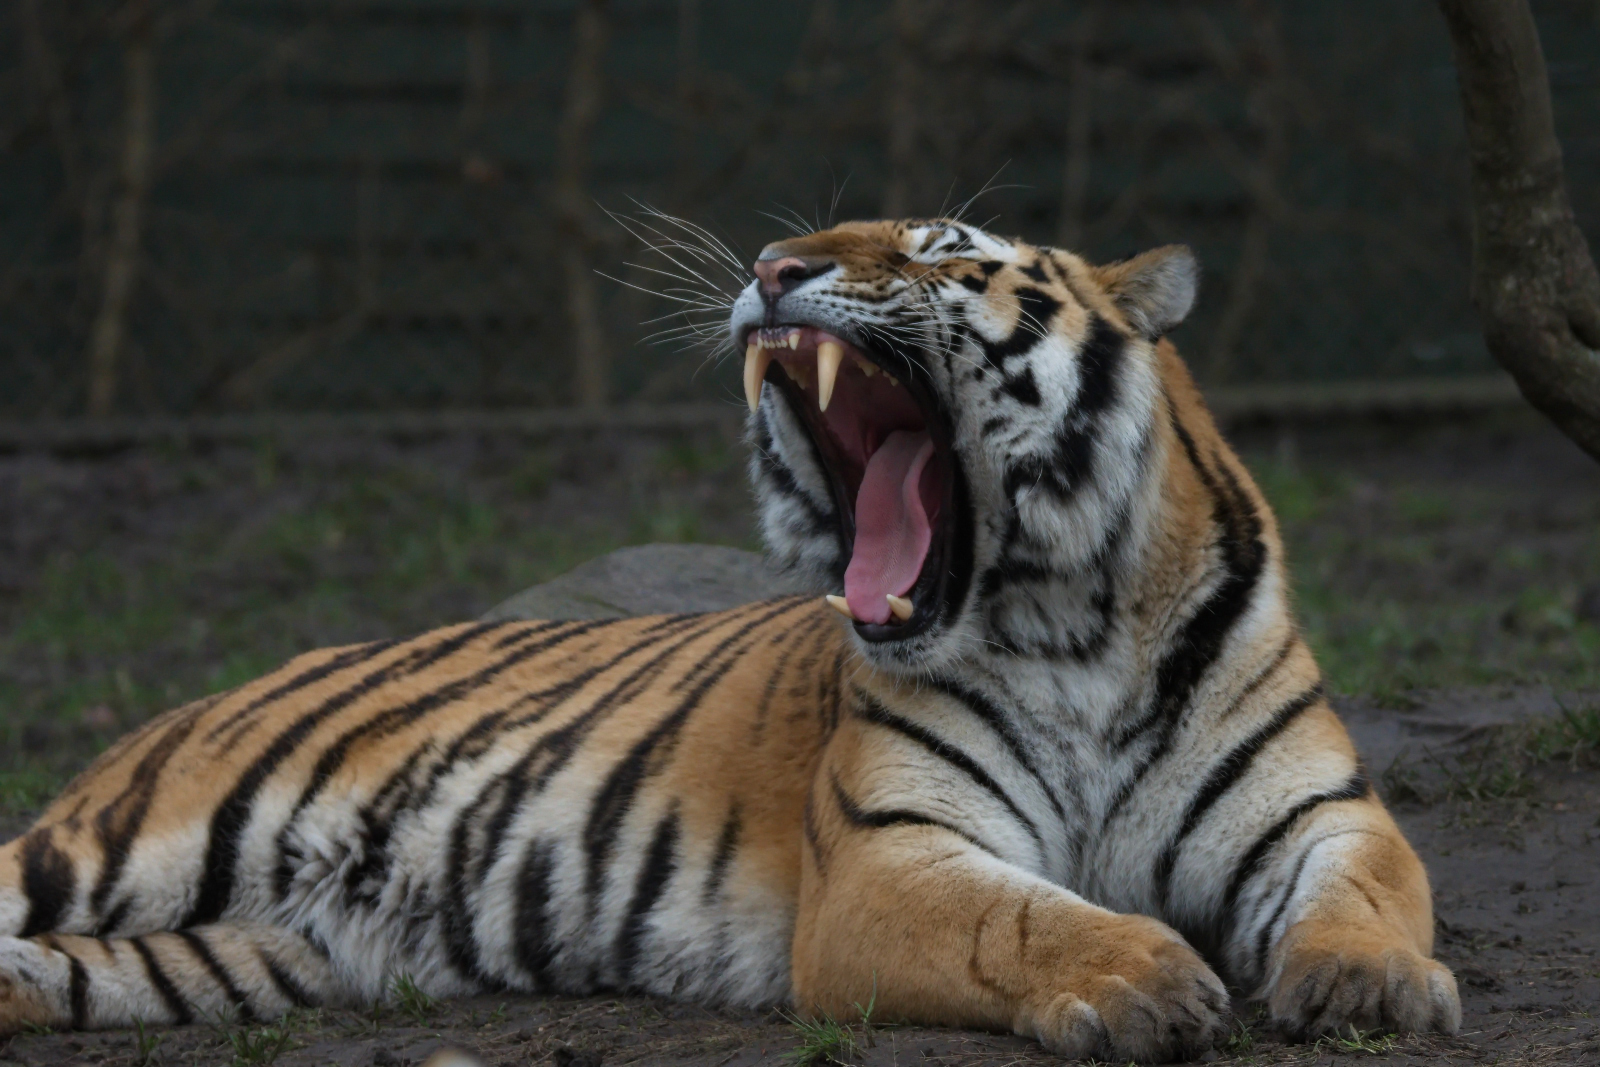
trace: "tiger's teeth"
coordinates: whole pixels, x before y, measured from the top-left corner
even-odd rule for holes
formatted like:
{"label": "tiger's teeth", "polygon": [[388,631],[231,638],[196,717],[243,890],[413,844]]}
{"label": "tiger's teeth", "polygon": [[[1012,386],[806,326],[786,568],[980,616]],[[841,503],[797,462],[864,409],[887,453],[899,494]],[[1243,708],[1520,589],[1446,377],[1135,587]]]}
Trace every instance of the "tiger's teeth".
{"label": "tiger's teeth", "polygon": [[834,609],[846,617],[853,620],[856,619],[851,610],[845,597],[831,594],[824,597],[825,601]]}
{"label": "tiger's teeth", "polygon": [[745,354],[744,383],[746,396],[750,411],[754,413],[759,405],[762,386],[771,357],[767,350],[753,340],[748,346]]}
{"label": "tiger's teeth", "polygon": [[874,377],[879,371],[876,365],[857,356],[855,362],[865,377],[870,378]]}
{"label": "tiger's teeth", "polygon": [[884,372],[886,377],[891,385],[898,387],[900,384],[899,380],[891,374]]}
{"label": "tiger's teeth", "polygon": [[890,594],[886,594],[886,599],[892,615],[900,622],[904,622],[910,618],[913,613],[913,604],[911,600]]}
{"label": "tiger's teeth", "polygon": [[787,338],[788,347],[792,350],[797,350],[801,337],[801,331],[797,329],[789,331]]}
{"label": "tiger's teeth", "polygon": [[817,346],[817,369],[819,404],[820,410],[827,411],[843,356],[842,346],[835,342],[825,340]]}

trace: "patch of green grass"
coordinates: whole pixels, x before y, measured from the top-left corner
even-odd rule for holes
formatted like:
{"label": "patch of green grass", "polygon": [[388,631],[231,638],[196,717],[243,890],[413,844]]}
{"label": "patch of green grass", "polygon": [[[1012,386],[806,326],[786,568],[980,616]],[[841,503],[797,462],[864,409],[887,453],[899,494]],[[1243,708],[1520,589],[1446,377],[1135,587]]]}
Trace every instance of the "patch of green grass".
{"label": "patch of green grass", "polygon": [[1471,802],[1495,802],[1527,797],[1533,791],[1533,782],[1519,753],[1515,751],[1497,750],[1496,746],[1484,745],[1460,759],[1451,761],[1433,760],[1444,772],[1446,784],[1441,799]]}
{"label": "patch of green grass", "polygon": [[848,1065],[863,1051],[863,1045],[871,1045],[872,1016],[876,1000],[875,981],[873,994],[864,1007],[859,1002],[853,1005],[859,1017],[859,1024],[842,1023],[826,1012],[813,1019],[791,1014],[785,1014],[799,1039],[799,1044],[785,1055],[784,1061],[794,1067],[822,1067],[829,1064]]}
{"label": "patch of green grass", "polygon": [[[1429,751],[1420,761],[1404,762],[1396,760],[1379,777],[1385,797],[1393,802],[1500,802],[1528,798],[1535,792],[1535,780],[1529,771],[1538,764],[1564,760],[1575,766],[1593,764],[1600,756],[1600,704],[1573,708],[1562,707],[1559,714],[1496,731],[1488,738],[1458,754],[1440,755]],[[1430,766],[1439,772],[1436,780],[1423,771]]]}
{"label": "patch of green grass", "polygon": [[1562,707],[1557,716],[1531,724],[1523,740],[1523,747],[1534,760],[1541,762],[1565,759],[1574,765],[1594,759],[1600,752],[1600,703],[1577,709]]}
{"label": "patch of green grass", "polygon": [[1241,1020],[1235,1022],[1229,1035],[1222,1049],[1230,1056],[1240,1057],[1252,1054],[1257,1044],[1257,1039],[1254,1031],[1248,1022]]}
{"label": "patch of green grass", "polygon": [[8,770],[0,770],[0,813],[8,815],[36,811],[44,807],[60,790],[65,783],[61,776],[37,767],[23,766]]}
{"label": "patch of green grass", "polygon": [[1394,495],[1396,508],[1400,515],[1411,524],[1429,527],[1442,527],[1456,517],[1461,506],[1457,500],[1446,494],[1426,489],[1409,488]]}
{"label": "patch of green grass", "polygon": [[693,509],[662,507],[636,512],[630,531],[630,540],[637,543],[663,542],[668,543],[693,543],[701,538],[701,518]]}
{"label": "patch of green grass", "polygon": [[1556,576],[1515,577],[1503,563],[1488,563],[1482,586],[1517,584],[1518,592],[1508,600],[1460,581],[1453,572],[1470,564],[1446,564],[1458,547],[1393,535],[1380,542],[1287,527],[1285,533],[1296,605],[1305,633],[1334,692],[1370,694],[1402,706],[1409,689],[1554,678],[1574,687],[1600,686],[1600,627],[1577,620],[1568,591],[1541,584]]}
{"label": "patch of green grass", "polygon": [[[630,502],[594,517],[540,513],[510,476],[452,479],[403,467],[311,476],[295,472],[271,450],[257,452],[251,480],[267,494],[245,520],[226,525],[203,510],[198,523],[132,553],[117,543],[63,548],[43,563],[21,596],[0,608],[0,810],[33,811],[82,763],[128,727],[183,702],[251,680],[311,648],[416,632],[473,617],[503,598],[629,542],[706,539],[710,531],[700,512],[687,503],[694,486],[670,492],[652,485]],[[700,469],[712,461],[687,453],[670,464]],[[227,484],[193,491],[222,494]]]}
{"label": "patch of green grass", "polygon": [[227,1044],[232,1054],[232,1067],[268,1067],[288,1048],[293,1036],[289,1027],[275,1026],[230,1029],[225,1032]]}
{"label": "patch of green grass", "polygon": [[134,1061],[137,1067],[149,1067],[158,1061],[155,1054],[163,1039],[163,1035],[147,1031],[142,1019],[134,1019]]}
{"label": "patch of green grass", "polygon": [[790,1016],[789,1021],[801,1042],[786,1054],[785,1061],[793,1067],[815,1067],[828,1064],[850,1064],[861,1049],[850,1027],[825,1014],[818,1019]]}
{"label": "patch of green grass", "polygon": [[1317,1052],[1325,1048],[1336,1053],[1372,1055],[1386,1055],[1396,1051],[1397,1046],[1393,1035],[1376,1029],[1363,1031],[1350,1026],[1347,1033],[1340,1033],[1318,1039],[1313,1047]]}
{"label": "patch of green grass", "polygon": [[737,465],[739,457],[721,440],[698,440],[685,438],[668,442],[662,449],[657,460],[658,469],[667,475],[688,478],[695,478],[720,471],[730,466]]}
{"label": "patch of green grass", "polygon": [[1350,490],[1348,480],[1328,472],[1307,469],[1291,458],[1278,457],[1256,458],[1250,464],[1251,473],[1281,523],[1300,523],[1319,517],[1346,497]]}
{"label": "patch of green grass", "polygon": [[1408,480],[1403,461],[1348,460],[1333,451],[1297,458],[1294,448],[1263,443],[1246,459],[1280,522],[1300,620],[1333,692],[1370,694],[1403,707],[1410,689],[1545,680],[1576,688],[1600,685],[1600,626],[1579,619],[1578,592],[1600,569],[1600,532],[1588,533],[1585,516],[1562,512],[1530,530],[1530,514],[1547,514],[1541,490],[1505,479],[1479,479],[1468,476]]}
{"label": "patch of green grass", "polygon": [[438,1008],[436,1000],[418,988],[411,974],[400,974],[391,982],[390,989],[391,995],[399,1010],[421,1026],[429,1026]]}

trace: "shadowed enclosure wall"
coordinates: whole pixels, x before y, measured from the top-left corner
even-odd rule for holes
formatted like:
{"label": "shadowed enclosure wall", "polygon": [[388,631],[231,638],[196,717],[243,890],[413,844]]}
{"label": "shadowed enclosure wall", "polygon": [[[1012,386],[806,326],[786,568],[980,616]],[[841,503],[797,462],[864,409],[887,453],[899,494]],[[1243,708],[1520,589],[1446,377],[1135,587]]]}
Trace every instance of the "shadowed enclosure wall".
{"label": "shadowed enclosure wall", "polygon": [[[990,185],[965,213],[1000,230],[1110,259],[1170,240],[1194,244],[1207,270],[1201,308],[1176,338],[1208,382],[1463,374],[1492,368],[1469,308],[1466,166],[1455,81],[1442,20],[1428,0],[1086,0],[1082,2],[619,0],[11,0],[0,40],[0,415],[81,413],[96,395],[117,412],[527,405],[733,397],[738,375],[695,352],[639,344],[668,305],[593,274],[652,286],[640,248],[601,211],[646,202],[708,225],[748,257],[792,222],[948,210]],[[1536,0],[1576,210],[1591,236],[1600,224],[1600,0]]]}

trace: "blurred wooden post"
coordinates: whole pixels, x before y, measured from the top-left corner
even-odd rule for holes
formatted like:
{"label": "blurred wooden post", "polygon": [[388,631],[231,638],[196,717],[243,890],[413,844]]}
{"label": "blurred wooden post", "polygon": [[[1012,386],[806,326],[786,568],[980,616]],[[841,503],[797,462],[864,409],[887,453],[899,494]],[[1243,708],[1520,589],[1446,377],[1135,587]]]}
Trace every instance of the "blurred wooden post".
{"label": "blurred wooden post", "polygon": [[1080,15],[1073,29],[1066,134],[1066,154],[1057,242],[1062,247],[1075,250],[1082,240],[1091,162],[1094,76],[1090,55],[1105,0],[1092,0]]}
{"label": "blurred wooden post", "polygon": [[676,109],[674,133],[674,163],[673,202],[680,211],[687,208],[685,201],[695,177],[695,123],[694,114],[696,102],[701,0],[678,0],[678,35],[676,61]]}
{"label": "blurred wooden post", "polygon": [[1246,178],[1251,204],[1241,241],[1239,255],[1228,282],[1228,290],[1205,364],[1207,382],[1220,383],[1234,378],[1235,357],[1253,312],[1262,281],[1269,271],[1270,239],[1281,204],[1278,186],[1287,156],[1287,94],[1285,83],[1287,62],[1278,16],[1278,4],[1264,0],[1244,0],[1243,13],[1252,30],[1254,62],[1235,62],[1239,77],[1251,78],[1247,100],[1260,136],[1260,147]]}
{"label": "blurred wooden post", "polygon": [[61,63],[50,43],[41,9],[41,0],[22,0],[19,15],[28,48],[28,63],[33,79],[44,102],[52,136],[56,143],[68,195],[75,203],[80,197],[80,151]]}
{"label": "blurred wooden post", "polygon": [[923,5],[919,0],[894,0],[891,13],[887,127],[888,180],[883,203],[883,217],[888,218],[904,217],[911,208],[911,174],[914,167],[918,128],[918,63],[916,54],[922,29]]}
{"label": "blurred wooden post", "polygon": [[593,135],[602,107],[604,80],[603,66],[608,34],[605,0],[580,0],[575,13],[572,56],[568,73],[564,105],[558,132],[555,197],[558,220],[557,228],[570,331],[569,348],[573,358],[576,400],[584,407],[599,408],[609,403],[610,370],[591,255],[594,241],[589,222],[589,196],[586,185]]}
{"label": "blurred wooden post", "polygon": [[1537,29],[1526,0],[1439,0],[1452,38],[1465,117],[1472,175],[1473,215],[1474,301],[1482,317],[1488,349],[1516,381],[1523,395],[1591,456],[1600,459],[1600,277],[1565,190],[1561,150],[1554,133],[1548,78]]}
{"label": "blurred wooden post", "polygon": [[119,186],[113,210],[111,235],[105,251],[102,298],[90,332],[87,357],[89,375],[88,413],[95,417],[109,416],[115,401],[119,359],[126,340],[128,310],[137,283],[144,213],[149,187],[154,136],[155,104],[154,51],[151,0],[130,0],[125,10],[124,60],[125,66],[123,139],[120,153]]}
{"label": "blurred wooden post", "polygon": [[483,153],[482,139],[492,86],[492,49],[488,19],[482,7],[474,7],[468,14],[464,37],[465,61],[463,75],[463,95],[459,126],[462,145],[463,177],[466,181],[478,184],[488,184],[495,179],[495,166]]}

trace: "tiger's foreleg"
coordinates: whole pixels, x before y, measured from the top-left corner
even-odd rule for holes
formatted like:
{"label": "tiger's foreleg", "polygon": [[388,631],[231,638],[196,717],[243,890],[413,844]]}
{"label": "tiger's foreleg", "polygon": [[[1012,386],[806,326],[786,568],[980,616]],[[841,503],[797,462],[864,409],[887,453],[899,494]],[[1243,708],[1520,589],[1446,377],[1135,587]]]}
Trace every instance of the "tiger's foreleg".
{"label": "tiger's foreleg", "polygon": [[1201,958],[1171,929],[1152,918],[1110,912],[996,857],[954,830],[901,811],[863,811],[846,796],[828,795],[826,777],[811,798],[793,957],[794,993],[799,1010],[847,1019],[872,1001],[875,1018],[1017,1031],[1067,1056],[1164,1059],[1209,1047],[1226,1032],[1227,991]]}
{"label": "tiger's foreleg", "polygon": [[1279,862],[1288,870],[1276,892],[1264,895],[1274,907],[1253,933],[1267,963],[1260,992],[1277,1026],[1304,1038],[1345,1028],[1456,1033],[1462,1014],[1455,979],[1447,968],[1431,958],[1433,926],[1429,885],[1422,865],[1380,803],[1371,796],[1327,807],[1296,832]]}
{"label": "tiger's foreleg", "polygon": [[304,937],[276,927],[237,923],[222,923],[181,931],[114,939],[48,934],[28,938],[0,937],[0,1035],[12,1034],[30,1025],[80,1029],[126,1027],[136,1022],[170,1024],[233,1018],[246,1021],[275,1018],[295,1007],[340,1002],[344,990],[329,960]]}

